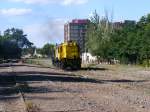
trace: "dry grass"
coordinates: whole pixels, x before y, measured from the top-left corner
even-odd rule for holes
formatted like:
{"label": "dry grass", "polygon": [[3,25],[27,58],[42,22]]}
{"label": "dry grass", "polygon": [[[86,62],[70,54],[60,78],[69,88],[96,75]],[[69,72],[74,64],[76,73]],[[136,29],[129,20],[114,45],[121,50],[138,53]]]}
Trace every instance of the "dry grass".
{"label": "dry grass", "polygon": [[32,64],[39,65],[43,67],[53,67],[52,64],[52,63],[51,59],[29,59],[25,61],[25,63]]}
{"label": "dry grass", "polygon": [[32,102],[28,101],[25,102],[28,112],[41,112],[40,108],[38,108],[40,107],[36,105]]}

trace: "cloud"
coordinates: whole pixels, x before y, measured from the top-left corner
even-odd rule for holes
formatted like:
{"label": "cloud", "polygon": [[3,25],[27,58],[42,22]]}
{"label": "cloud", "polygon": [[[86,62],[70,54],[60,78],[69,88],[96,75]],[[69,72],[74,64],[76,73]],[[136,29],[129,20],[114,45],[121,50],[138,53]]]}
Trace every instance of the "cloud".
{"label": "cloud", "polygon": [[69,5],[73,4],[78,5],[84,4],[88,2],[88,0],[63,0],[62,4],[65,5]]}
{"label": "cloud", "polygon": [[23,2],[27,4],[38,4],[39,3],[46,4],[51,2],[55,0],[11,0],[9,1],[16,2]]}
{"label": "cloud", "polygon": [[57,4],[66,5],[64,6],[69,5],[79,5],[84,4],[88,2],[88,0],[10,0],[8,1],[17,2],[22,2],[28,4],[51,4],[49,3],[55,4]]}
{"label": "cloud", "polygon": [[38,47],[43,47],[44,44],[49,43],[61,43],[63,41],[64,33],[63,34],[64,30],[64,26],[65,20],[63,19],[49,19],[51,20],[46,20],[48,21],[44,23],[40,23],[28,25],[23,28],[24,32],[28,35],[28,39],[32,42]]}
{"label": "cloud", "polygon": [[23,8],[19,9],[15,8],[10,8],[8,9],[0,9],[0,15],[9,16],[16,16],[25,15],[30,13],[33,11],[31,9],[27,9]]}

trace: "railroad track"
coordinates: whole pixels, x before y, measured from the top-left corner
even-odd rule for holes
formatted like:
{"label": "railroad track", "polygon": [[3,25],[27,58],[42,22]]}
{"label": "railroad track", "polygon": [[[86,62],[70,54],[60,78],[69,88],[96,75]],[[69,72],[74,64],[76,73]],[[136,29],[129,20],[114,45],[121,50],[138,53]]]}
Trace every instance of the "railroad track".
{"label": "railroad track", "polygon": [[3,80],[1,81],[0,79],[0,81],[4,86],[1,87],[1,90],[3,91],[0,91],[1,95],[0,99],[4,100],[4,104],[2,106],[1,104],[0,111],[1,112],[29,112],[29,111],[26,105],[24,95],[22,91],[22,89],[19,82],[17,81],[16,74],[14,72],[13,67],[10,66],[9,69],[10,67],[10,72],[14,73],[10,75],[4,74],[3,75],[1,79]]}

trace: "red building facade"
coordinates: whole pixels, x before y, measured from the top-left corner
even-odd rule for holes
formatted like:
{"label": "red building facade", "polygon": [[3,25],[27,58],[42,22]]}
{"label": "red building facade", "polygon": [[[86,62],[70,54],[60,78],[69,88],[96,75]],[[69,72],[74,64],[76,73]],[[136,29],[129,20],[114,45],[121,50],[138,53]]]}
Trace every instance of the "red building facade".
{"label": "red building facade", "polygon": [[86,36],[87,26],[89,22],[89,20],[87,19],[75,19],[73,20],[71,21],[73,22],[69,22],[64,25],[64,40],[65,42],[70,41],[76,41],[80,47],[82,53],[83,52],[85,51],[85,40]]}

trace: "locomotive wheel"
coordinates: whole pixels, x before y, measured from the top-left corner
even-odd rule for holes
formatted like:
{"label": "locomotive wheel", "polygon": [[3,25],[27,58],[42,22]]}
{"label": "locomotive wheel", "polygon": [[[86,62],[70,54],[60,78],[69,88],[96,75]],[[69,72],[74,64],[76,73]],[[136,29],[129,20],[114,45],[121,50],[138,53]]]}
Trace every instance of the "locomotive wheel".
{"label": "locomotive wheel", "polygon": [[66,62],[61,61],[61,66],[59,66],[63,69],[65,69],[66,68],[65,63]]}

